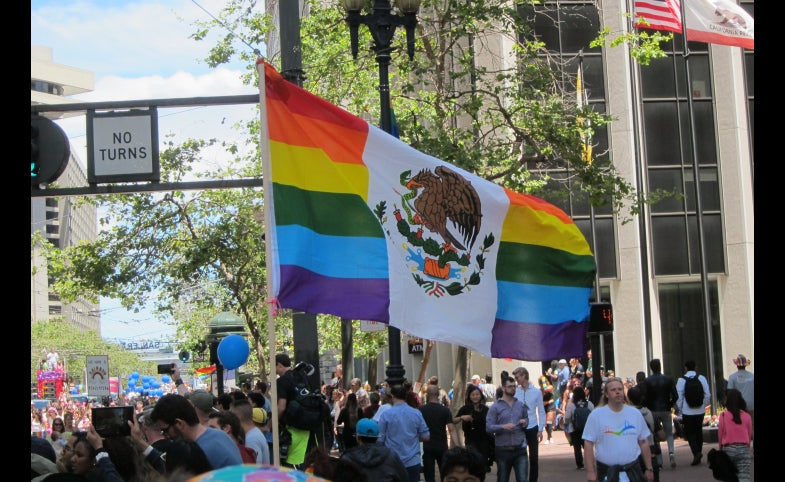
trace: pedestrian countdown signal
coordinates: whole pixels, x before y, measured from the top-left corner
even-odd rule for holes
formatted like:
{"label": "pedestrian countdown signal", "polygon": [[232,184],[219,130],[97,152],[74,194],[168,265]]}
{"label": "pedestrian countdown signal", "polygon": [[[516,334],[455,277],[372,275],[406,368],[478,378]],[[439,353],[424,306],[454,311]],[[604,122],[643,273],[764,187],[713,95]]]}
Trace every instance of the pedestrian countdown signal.
{"label": "pedestrian countdown signal", "polygon": [[613,332],[613,312],[611,303],[603,302],[599,302],[595,303],[591,303],[588,333],[596,333]]}

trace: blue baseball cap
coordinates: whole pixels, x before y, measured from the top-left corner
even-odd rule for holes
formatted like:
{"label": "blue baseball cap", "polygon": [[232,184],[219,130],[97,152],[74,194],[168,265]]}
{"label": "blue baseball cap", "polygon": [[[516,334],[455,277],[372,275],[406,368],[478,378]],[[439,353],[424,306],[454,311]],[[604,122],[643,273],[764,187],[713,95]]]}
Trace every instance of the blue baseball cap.
{"label": "blue baseball cap", "polygon": [[356,435],[364,437],[374,437],[374,438],[379,436],[379,427],[376,421],[372,419],[368,418],[363,418],[358,421],[356,428]]}

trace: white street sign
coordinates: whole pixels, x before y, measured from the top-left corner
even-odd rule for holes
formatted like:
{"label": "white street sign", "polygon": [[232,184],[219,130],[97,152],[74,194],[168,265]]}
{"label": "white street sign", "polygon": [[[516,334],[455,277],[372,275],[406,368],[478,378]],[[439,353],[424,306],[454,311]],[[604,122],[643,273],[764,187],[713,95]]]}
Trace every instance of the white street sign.
{"label": "white street sign", "polygon": [[110,383],[108,363],[108,355],[87,355],[86,360],[87,386],[88,395],[92,396],[101,397],[110,395]]}

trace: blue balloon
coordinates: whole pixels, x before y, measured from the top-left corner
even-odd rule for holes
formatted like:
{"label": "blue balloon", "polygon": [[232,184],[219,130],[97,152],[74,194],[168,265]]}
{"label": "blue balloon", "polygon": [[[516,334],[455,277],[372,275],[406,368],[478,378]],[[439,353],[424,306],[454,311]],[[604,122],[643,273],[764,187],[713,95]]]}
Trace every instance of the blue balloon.
{"label": "blue balloon", "polygon": [[137,380],[135,379],[129,379],[128,382],[128,387],[131,388],[135,387],[137,384]]}
{"label": "blue balloon", "polygon": [[138,380],[139,374],[139,373],[135,371],[133,373],[132,371],[131,378],[137,378]]}
{"label": "blue balloon", "polygon": [[171,379],[169,376],[170,375],[164,375],[161,377],[161,381],[164,383],[169,383]]}
{"label": "blue balloon", "polygon": [[242,336],[235,334],[231,334],[221,340],[218,346],[217,352],[219,360],[225,369],[232,370],[240,367],[247,361],[250,351],[248,344]]}

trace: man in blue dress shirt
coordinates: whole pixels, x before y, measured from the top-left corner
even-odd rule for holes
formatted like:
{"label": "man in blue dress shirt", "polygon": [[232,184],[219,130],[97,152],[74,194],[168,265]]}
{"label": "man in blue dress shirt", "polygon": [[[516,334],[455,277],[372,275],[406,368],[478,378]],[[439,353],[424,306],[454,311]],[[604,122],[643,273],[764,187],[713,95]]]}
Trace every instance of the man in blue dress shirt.
{"label": "man in blue dress shirt", "polygon": [[495,458],[497,466],[497,482],[509,482],[511,471],[514,470],[517,482],[528,482],[528,460],[526,450],[526,439],[525,430],[528,425],[528,411],[521,401],[515,398],[517,384],[513,378],[508,376],[502,379],[503,396],[491,406],[486,417],[486,431],[495,434]]}
{"label": "man in blue dress shirt", "polygon": [[403,385],[396,385],[389,388],[393,401],[393,406],[382,413],[378,422],[380,434],[378,443],[382,443],[398,455],[406,468],[410,482],[419,482],[422,468],[420,442],[430,440],[430,433],[427,425],[420,411],[412,407],[406,402],[407,392]]}

